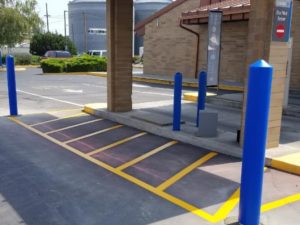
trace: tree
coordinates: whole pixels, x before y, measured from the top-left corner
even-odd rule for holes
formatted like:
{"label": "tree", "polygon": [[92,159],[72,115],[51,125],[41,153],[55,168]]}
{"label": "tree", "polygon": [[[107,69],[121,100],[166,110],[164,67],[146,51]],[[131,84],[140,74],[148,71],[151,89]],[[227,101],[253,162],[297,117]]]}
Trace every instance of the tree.
{"label": "tree", "polygon": [[38,55],[41,56],[45,54],[48,50],[65,50],[65,46],[67,43],[67,47],[69,51],[72,55],[76,55],[78,53],[74,44],[69,38],[65,38],[65,37],[59,34],[55,33],[49,33],[51,32],[43,34],[39,33],[35,34],[32,38],[30,44],[30,53],[34,55]]}
{"label": "tree", "polygon": [[20,43],[26,39],[31,37],[33,32],[40,29],[43,24],[42,20],[36,11],[37,1],[35,0],[0,0],[0,46],[6,45],[9,47],[13,47],[15,44]]}

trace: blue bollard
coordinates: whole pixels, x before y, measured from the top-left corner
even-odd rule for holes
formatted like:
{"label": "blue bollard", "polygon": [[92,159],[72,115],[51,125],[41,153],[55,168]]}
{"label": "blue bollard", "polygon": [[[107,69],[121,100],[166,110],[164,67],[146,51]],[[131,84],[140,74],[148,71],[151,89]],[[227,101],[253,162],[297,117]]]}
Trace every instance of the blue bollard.
{"label": "blue bollard", "polygon": [[16,116],[18,115],[17,100],[16,84],[15,73],[15,69],[14,60],[13,56],[7,55],[6,59],[7,75],[8,91],[9,99],[10,115],[12,116]]}
{"label": "blue bollard", "polygon": [[180,73],[176,73],[174,77],[174,95],[173,114],[173,131],[180,131],[181,125],[181,107],[182,89],[182,74]]}
{"label": "blue bollard", "polygon": [[204,71],[202,71],[199,76],[198,91],[198,97],[197,114],[197,120],[196,122],[198,128],[199,126],[199,110],[205,110],[206,97],[207,89],[207,73]]}
{"label": "blue bollard", "polygon": [[266,144],[267,140],[268,122],[270,108],[270,104],[272,81],[273,67],[264,61],[260,60],[250,66],[248,86],[247,107],[244,136],[243,155],[242,167],[241,188],[239,212],[239,222],[244,225],[258,225],[260,221],[261,200],[262,196],[263,179],[265,159]]}
{"label": "blue bollard", "polygon": [[0,67],[2,67],[3,66],[2,61],[2,52],[0,50]]}

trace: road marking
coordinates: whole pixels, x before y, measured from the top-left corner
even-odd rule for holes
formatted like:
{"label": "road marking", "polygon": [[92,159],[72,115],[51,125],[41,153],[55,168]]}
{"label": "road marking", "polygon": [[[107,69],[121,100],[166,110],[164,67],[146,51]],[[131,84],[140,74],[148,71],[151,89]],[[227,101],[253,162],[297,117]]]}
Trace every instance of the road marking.
{"label": "road marking", "polygon": [[201,165],[217,155],[219,155],[218,154],[214,152],[210,152],[212,153],[209,153],[195,162],[179,172],[161,184],[157,187],[157,189],[163,191],[181,179],[188,174]]}
{"label": "road marking", "polygon": [[169,142],[145,154],[130,161],[116,168],[116,169],[121,171],[141,161],[161,151],[178,143],[177,141],[172,141],[170,142]]}
{"label": "road marking", "polygon": [[68,116],[60,118],[58,118],[50,120],[37,123],[29,125],[33,127],[34,126],[42,125],[45,124],[58,121],[65,119],[73,118],[78,117],[84,115],[88,116],[87,115],[86,113],[79,113],[75,114]]}
{"label": "road marking", "polygon": [[68,101],[62,100],[55,98],[46,96],[33,93],[24,91],[18,89],[17,92],[23,93],[25,94],[34,96],[46,99],[51,100],[58,102],[64,103],[77,106],[82,107],[85,105],[75,103]]}
{"label": "road marking", "polygon": [[140,133],[136,135],[129,137],[113,143],[104,147],[101,148],[88,153],[86,154],[90,156],[101,152],[106,150],[120,145],[135,139],[139,137],[143,136],[148,133],[144,132],[141,132],[143,133]]}
{"label": "road marking", "polygon": [[218,210],[214,215],[214,222],[218,222],[225,219],[229,214],[237,205],[239,203],[240,189],[239,187],[230,197],[229,199],[224,202],[224,203]]}
{"label": "road marking", "polygon": [[89,137],[97,135],[103,133],[117,129],[124,126],[125,125],[115,125],[115,126],[108,128],[95,132],[89,134],[76,138],[69,140],[65,142],[64,143],[64,144],[68,144],[72,142],[78,141]]}
{"label": "road marking", "polygon": [[261,207],[261,211],[264,212],[269,211],[273,209],[281,207],[285,205],[299,201],[300,201],[300,193],[297,194],[293,195],[292,195],[285,198],[281,199],[265,204]]}
{"label": "road marking", "polygon": [[[240,189],[237,189],[232,195],[222,206],[214,215],[212,215],[201,209],[178,198],[156,188],[124,172],[114,168],[109,165],[98,160],[86,154],[51,137],[39,131],[20,121],[14,117],[9,117],[9,119],[29,130],[54,143],[95,164],[135,184],[156,195],[186,210],[212,223],[220,222],[225,219],[234,208],[238,204],[239,200]],[[300,192],[298,194],[269,203],[262,206],[262,212],[266,212],[266,211],[281,207],[288,204],[298,201],[300,201]]]}
{"label": "road marking", "polygon": [[78,127],[84,125],[97,122],[100,121],[104,120],[102,119],[96,119],[94,120],[85,122],[70,126],[55,130],[51,131],[50,131],[44,134],[50,135],[48,134],[50,134],[62,131],[69,129]]}

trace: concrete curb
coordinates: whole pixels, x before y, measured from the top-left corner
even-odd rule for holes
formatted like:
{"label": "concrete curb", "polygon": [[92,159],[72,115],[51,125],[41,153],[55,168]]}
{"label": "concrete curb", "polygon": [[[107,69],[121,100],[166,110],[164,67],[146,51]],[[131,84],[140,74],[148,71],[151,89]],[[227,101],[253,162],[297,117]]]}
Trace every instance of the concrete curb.
{"label": "concrete curb", "polygon": [[190,144],[198,147],[203,148],[220,153],[231,156],[241,158],[242,156],[242,151],[240,147],[227,144],[227,143],[216,142],[215,140],[208,138],[202,138],[191,135],[186,133],[180,132],[174,132],[168,127],[162,127],[140,120],[132,118],[129,113],[114,113],[106,111],[106,104],[89,104],[85,105],[83,111],[89,114],[101,117],[119,123],[157,135],[184,143]]}
{"label": "concrete curb", "polygon": [[[140,82],[155,84],[168,85],[174,85],[174,81],[170,80],[154,78],[145,77],[141,77],[133,76],[133,81]],[[69,72],[65,73],[44,73],[44,75],[89,75],[101,77],[107,77],[107,73],[105,72]],[[239,91],[243,91],[243,88],[237,86],[221,85],[220,84],[219,89],[222,90]],[[198,87],[198,84],[195,82],[188,82],[184,81],[183,83],[183,87],[187,87],[196,88]]]}
{"label": "concrete curb", "polygon": [[300,153],[293,153],[295,154],[291,154],[283,156],[277,158],[269,159],[270,161],[270,166],[281,171],[288,172],[293,174],[300,175]]}

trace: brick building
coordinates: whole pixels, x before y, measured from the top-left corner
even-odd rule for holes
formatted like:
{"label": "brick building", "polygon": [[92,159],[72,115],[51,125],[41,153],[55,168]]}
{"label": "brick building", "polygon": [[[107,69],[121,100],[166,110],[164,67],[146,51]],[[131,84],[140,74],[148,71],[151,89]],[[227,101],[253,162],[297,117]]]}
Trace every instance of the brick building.
{"label": "brick building", "polygon": [[[251,49],[252,42],[249,35],[249,16],[251,9],[251,0],[178,0],[161,10],[149,18],[137,25],[136,30],[137,33],[144,36],[144,74],[167,75],[171,76],[177,71],[183,72],[186,77],[194,77],[198,74],[200,70],[205,69],[207,64],[207,49],[208,13],[210,9],[223,10],[222,41],[220,81],[243,83],[247,70],[248,60]],[[292,32],[293,42],[293,54],[291,62],[292,67],[291,76],[291,89],[300,89],[300,31],[295,29],[300,27],[300,0],[294,0]]]}

